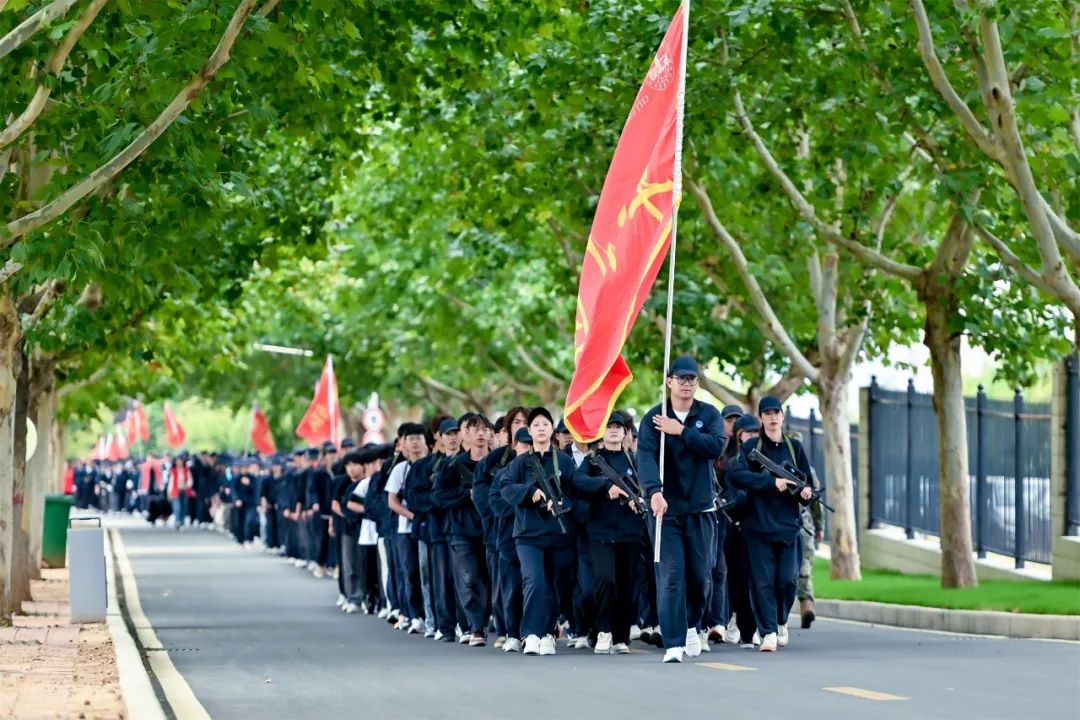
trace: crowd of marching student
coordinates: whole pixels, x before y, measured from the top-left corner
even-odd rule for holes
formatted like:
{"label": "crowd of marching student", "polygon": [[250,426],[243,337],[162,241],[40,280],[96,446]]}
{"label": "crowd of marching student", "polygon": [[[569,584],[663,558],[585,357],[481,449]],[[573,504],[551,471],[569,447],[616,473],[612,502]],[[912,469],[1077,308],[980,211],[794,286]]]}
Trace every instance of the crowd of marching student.
{"label": "crowd of marching student", "polygon": [[[783,435],[780,402],[765,397],[754,416],[733,405],[718,410],[693,398],[697,364],[677,361],[668,380],[689,398],[661,421],[655,407],[636,429],[626,413],[612,412],[602,438],[591,446],[576,442],[545,408],[514,407],[494,421],[475,413],[399,425],[395,442],[358,447],[350,440],[263,459],[208,453],[79,466],[73,474],[78,505],[143,513],[151,520],[175,526],[218,526],[246,546],[259,546],[318,576],[337,580],[337,605],[343,612],[376,615],[406,633],[477,647],[492,643],[504,652],[551,656],[561,635],[569,646],[602,654],[625,654],[634,640],[666,648],[666,662],[678,662],[722,642],[771,652],[791,641],[786,618],[797,594],[803,628],[814,620],[810,561],[822,527],[815,506],[747,459],[747,448],[756,447],[812,477],[799,440]],[[658,485],[656,450],[660,436],[668,443],[665,486]],[[663,515],[661,563],[653,567],[654,516]]]}

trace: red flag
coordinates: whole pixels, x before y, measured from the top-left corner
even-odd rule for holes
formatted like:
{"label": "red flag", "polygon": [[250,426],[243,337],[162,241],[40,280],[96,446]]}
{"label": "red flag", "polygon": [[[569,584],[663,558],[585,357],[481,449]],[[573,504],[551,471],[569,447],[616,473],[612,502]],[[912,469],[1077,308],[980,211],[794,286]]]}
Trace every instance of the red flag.
{"label": "red flag", "polygon": [[129,446],[133,445],[137,442],[138,436],[137,420],[134,411],[129,409],[126,413],[123,424],[124,430]]}
{"label": "red flag", "polygon": [[338,445],[340,439],[339,435],[340,415],[337,385],[332,362],[332,356],[328,356],[316,388],[313,400],[296,430],[296,435],[304,439],[312,446],[328,440]]}
{"label": "red flag", "polygon": [[106,458],[109,460],[116,461],[124,459],[129,456],[129,447],[126,440],[125,433],[120,423],[116,423],[113,432],[109,434],[107,443]]}
{"label": "red flag", "polygon": [[133,423],[136,433],[136,437],[143,442],[149,442],[149,437],[148,420],[145,407],[139,401],[134,401],[132,410],[129,412],[133,417]]}
{"label": "red flag", "polygon": [[105,436],[100,436],[98,441],[95,446],[92,454],[93,460],[103,460],[107,459],[107,454],[108,450],[106,438]]}
{"label": "red flag", "polygon": [[659,271],[668,250],[681,191],[682,122],[688,24],[686,3],[677,10],[629,113],[603,187],[588,242],[580,279],[575,325],[575,370],[566,400],[565,423],[577,440],[590,442],[602,436],[606,422],[619,395],[632,380],[632,374],[620,352]]}
{"label": "red flag", "polygon": [[175,415],[167,401],[164,405],[164,420],[166,435],[166,439],[169,445],[175,448],[183,447],[186,437],[186,431]]}
{"label": "red flag", "polygon": [[261,453],[265,455],[273,455],[276,451],[276,445],[269,424],[265,415],[257,403],[253,403],[252,416],[252,424],[250,436],[252,446]]}

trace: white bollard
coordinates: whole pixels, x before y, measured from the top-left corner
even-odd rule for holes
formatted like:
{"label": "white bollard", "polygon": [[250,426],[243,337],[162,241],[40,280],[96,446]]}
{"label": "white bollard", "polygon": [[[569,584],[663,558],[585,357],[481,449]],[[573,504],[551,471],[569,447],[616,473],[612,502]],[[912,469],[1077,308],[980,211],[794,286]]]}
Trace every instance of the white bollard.
{"label": "white bollard", "polygon": [[[73,517],[69,519],[68,542],[69,593],[72,623],[103,622],[106,618],[107,595],[106,586],[106,569],[104,549],[104,531],[99,517]],[[73,523],[95,521],[96,527],[77,527]]]}

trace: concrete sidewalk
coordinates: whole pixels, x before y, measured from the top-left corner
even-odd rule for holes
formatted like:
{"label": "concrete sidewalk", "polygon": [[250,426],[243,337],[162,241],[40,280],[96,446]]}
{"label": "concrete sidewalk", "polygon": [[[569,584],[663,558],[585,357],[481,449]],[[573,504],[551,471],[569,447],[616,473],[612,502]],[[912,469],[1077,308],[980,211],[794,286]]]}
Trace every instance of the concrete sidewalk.
{"label": "concrete sidewalk", "polygon": [[117,719],[126,717],[118,679],[116,658],[109,632],[103,623],[75,624],[70,623],[68,596],[68,571],[64,569],[44,569],[42,580],[32,582],[32,601],[22,603],[22,613],[14,616],[11,627],[0,628],[0,718],[54,718]]}

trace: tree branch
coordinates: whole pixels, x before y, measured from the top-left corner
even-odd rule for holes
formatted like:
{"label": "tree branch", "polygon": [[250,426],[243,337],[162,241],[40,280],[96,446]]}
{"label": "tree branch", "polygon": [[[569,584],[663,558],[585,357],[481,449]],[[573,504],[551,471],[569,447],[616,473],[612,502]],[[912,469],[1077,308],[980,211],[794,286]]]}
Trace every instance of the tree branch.
{"label": "tree branch", "polygon": [[839,366],[846,372],[850,372],[858,353],[862,346],[869,326],[870,316],[868,312],[859,323],[848,327],[844,332],[842,342],[843,343]]}
{"label": "tree branch", "polygon": [[[45,71],[49,75],[55,76],[59,74],[72,50],[108,0],[92,0],[90,5],[67,34],[46,63]],[[8,125],[0,134],[0,148],[4,148],[20,136],[25,130],[31,126],[43,110],[51,93],[50,84],[43,82],[38,85],[33,96],[23,112]]]}
{"label": "tree branch", "polygon": [[1046,283],[1075,316],[1080,317],[1080,288],[1070,275],[1064,264],[1054,231],[1047,212],[1048,205],[1037,187],[1019,131],[1009,79],[997,26],[985,13],[980,19],[980,29],[990,81],[991,108],[998,134],[1005,148],[1003,160],[1006,167],[1010,168],[1018,183],[1017,192],[1035,238],[1042,262],[1042,276]]}
{"label": "tree branch", "polygon": [[892,260],[884,255],[840,233],[836,227],[827,224],[820,219],[813,208],[780,167],[754,128],[743,104],[740,92],[733,87],[736,117],[740,125],[751,141],[757,153],[777,182],[788,196],[790,201],[802,217],[809,222],[824,239],[849,251],[861,261],[890,274],[914,282],[922,272],[920,268]]}
{"label": "tree branch", "polygon": [[469,396],[465,393],[422,374],[418,376],[422,383],[427,386],[436,391],[465,403],[471,402]]}
{"label": "tree branch", "polygon": [[565,385],[566,381],[558,377],[541,367],[538,363],[527,351],[521,344],[515,342],[514,346],[515,352],[525,365],[537,375],[542,378],[558,385]]}
{"label": "tree branch", "polygon": [[922,58],[934,87],[957,116],[970,137],[985,154],[996,162],[1002,163],[1003,149],[995,141],[993,136],[978,120],[967,105],[952,86],[937,56],[928,17],[922,0],[908,0],[914,15],[919,36],[918,51]]}
{"label": "tree branch", "polygon": [[23,265],[20,263],[10,260],[9,259],[0,271],[0,286],[9,280],[14,275],[22,269]]}
{"label": "tree branch", "polygon": [[1024,280],[1050,297],[1057,298],[1057,293],[1049,286],[1038,272],[1025,263],[1009,249],[1007,245],[984,227],[978,224],[974,226],[976,232],[987,244],[991,246],[1004,264],[1012,269]]}
{"label": "tree branch", "polygon": [[0,40],[0,59],[5,57],[31,37],[39,30],[57,18],[63,17],[78,0],[55,0],[18,25]]}
{"label": "tree branch", "polygon": [[783,400],[797,392],[800,387],[806,382],[806,377],[798,368],[793,365],[787,371],[784,376],[765,392],[765,394],[775,396]]}
{"label": "tree branch", "polygon": [[91,375],[82,380],[62,385],[57,389],[57,399],[60,400],[73,393],[88,386],[95,384],[104,378],[112,361],[112,356],[108,356],[105,360]]}
{"label": "tree branch", "polygon": [[152,123],[126,147],[100,167],[93,171],[81,181],[35,211],[18,218],[7,225],[8,236],[0,241],[0,249],[7,248],[20,237],[57,218],[76,203],[114,178],[143,153],[153,142],[157,140],[213,79],[222,66],[229,60],[229,53],[252,10],[257,0],[241,0],[215,49],[201,69]]}
{"label": "tree branch", "polygon": [[714,381],[703,374],[699,379],[699,384],[701,388],[726,405],[731,404],[739,405],[745,407],[747,403],[745,395],[735,392],[721,383]]}
{"label": "tree branch", "polygon": [[817,378],[817,369],[802,353],[790,337],[765,296],[764,292],[749,269],[747,260],[740,247],[721,222],[717,216],[707,192],[701,183],[692,178],[687,178],[687,184],[708,224],[727,249],[731,256],[750,297],[751,301],[764,323],[763,329],[770,338],[808,378]]}

